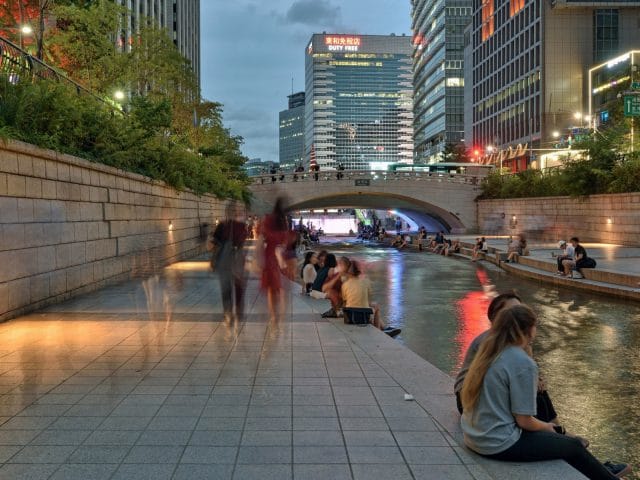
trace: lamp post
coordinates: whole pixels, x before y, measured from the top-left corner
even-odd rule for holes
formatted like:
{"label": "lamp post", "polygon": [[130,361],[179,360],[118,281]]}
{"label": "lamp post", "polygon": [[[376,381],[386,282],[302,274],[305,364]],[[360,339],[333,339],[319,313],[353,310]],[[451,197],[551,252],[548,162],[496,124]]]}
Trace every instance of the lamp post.
{"label": "lamp post", "polygon": [[2,27],[1,30],[6,31],[13,31],[18,33],[19,37],[19,45],[22,50],[24,50],[24,37],[33,35],[33,28],[28,24],[22,24],[24,25],[13,27]]}

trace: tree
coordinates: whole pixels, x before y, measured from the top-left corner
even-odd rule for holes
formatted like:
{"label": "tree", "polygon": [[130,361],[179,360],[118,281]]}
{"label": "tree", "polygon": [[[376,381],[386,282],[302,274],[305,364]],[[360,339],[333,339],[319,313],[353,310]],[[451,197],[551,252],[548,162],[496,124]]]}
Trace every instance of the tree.
{"label": "tree", "polygon": [[471,159],[468,151],[464,143],[447,143],[444,148],[442,154],[442,158],[444,162],[453,163],[470,163]]}
{"label": "tree", "polygon": [[91,90],[104,94],[110,94],[114,88],[119,87],[126,65],[126,58],[117,51],[115,40],[118,30],[119,23],[126,10],[115,2],[107,0],[99,0],[85,6],[73,5],[58,5],[54,10],[57,19],[55,28],[51,30],[48,36],[49,49],[51,57],[56,64],[65,71],[67,75]]}

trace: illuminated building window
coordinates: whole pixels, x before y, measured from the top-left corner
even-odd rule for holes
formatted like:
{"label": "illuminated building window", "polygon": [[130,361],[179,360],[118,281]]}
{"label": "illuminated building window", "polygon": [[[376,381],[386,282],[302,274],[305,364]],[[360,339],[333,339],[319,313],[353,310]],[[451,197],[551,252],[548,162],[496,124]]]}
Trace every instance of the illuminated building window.
{"label": "illuminated building window", "polygon": [[525,4],[525,0],[510,0],[510,2],[509,13],[512,18],[515,15],[524,8]]}
{"label": "illuminated building window", "polygon": [[482,35],[482,41],[486,41],[494,32],[494,0],[483,0],[481,9],[482,19],[482,27],[481,31]]}
{"label": "illuminated building window", "polygon": [[451,87],[460,87],[464,86],[464,80],[465,79],[456,77],[446,78],[446,86]]}

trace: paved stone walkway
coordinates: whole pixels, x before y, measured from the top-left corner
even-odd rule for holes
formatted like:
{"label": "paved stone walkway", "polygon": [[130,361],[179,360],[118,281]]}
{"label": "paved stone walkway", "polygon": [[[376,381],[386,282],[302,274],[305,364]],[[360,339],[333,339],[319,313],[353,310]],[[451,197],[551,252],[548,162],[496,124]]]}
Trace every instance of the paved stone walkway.
{"label": "paved stone walkway", "polygon": [[[396,479],[572,478],[569,468],[538,469],[536,475],[518,475],[515,465],[490,476],[456,441],[458,418],[453,408],[450,378],[396,342],[371,327],[357,327],[322,321],[317,313],[327,307],[321,302],[316,304],[296,292],[288,294],[287,317],[278,325],[267,325],[266,307],[254,280],[249,283],[247,320],[233,326],[222,321],[217,283],[203,262],[184,262],[171,267],[163,279],[132,282],[100,291],[0,325],[0,480],[203,479]],[[407,390],[415,396],[415,401],[404,401]]]}

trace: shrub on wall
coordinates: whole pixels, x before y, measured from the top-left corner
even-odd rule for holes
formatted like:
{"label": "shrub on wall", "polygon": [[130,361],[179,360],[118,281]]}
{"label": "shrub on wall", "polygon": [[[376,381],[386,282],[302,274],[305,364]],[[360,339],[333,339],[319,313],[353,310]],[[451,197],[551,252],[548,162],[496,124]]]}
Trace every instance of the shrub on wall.
{"label": "shrub on wall", "polygon": [[0,83],[0,136],[5,139],[11,138],[137,173],[162,181],[179,189],[189,188],[199,194],[210,193],[222,198],[247,199],[246,177],[241,167],[244,158],[240,152],[240,139],[224,138],[226,130],[218,131],[215,136],[203,126],[201,135],[212,144],[221,143],[219,156],[207,155],[195,150],[172,131],[172,107],[165,99],[155,100],[145,97],[134,97],[131,101],[129,114],[123,115],[89,95],[79,95],[64,85],[45,81],[13,84],[4,78]]}

